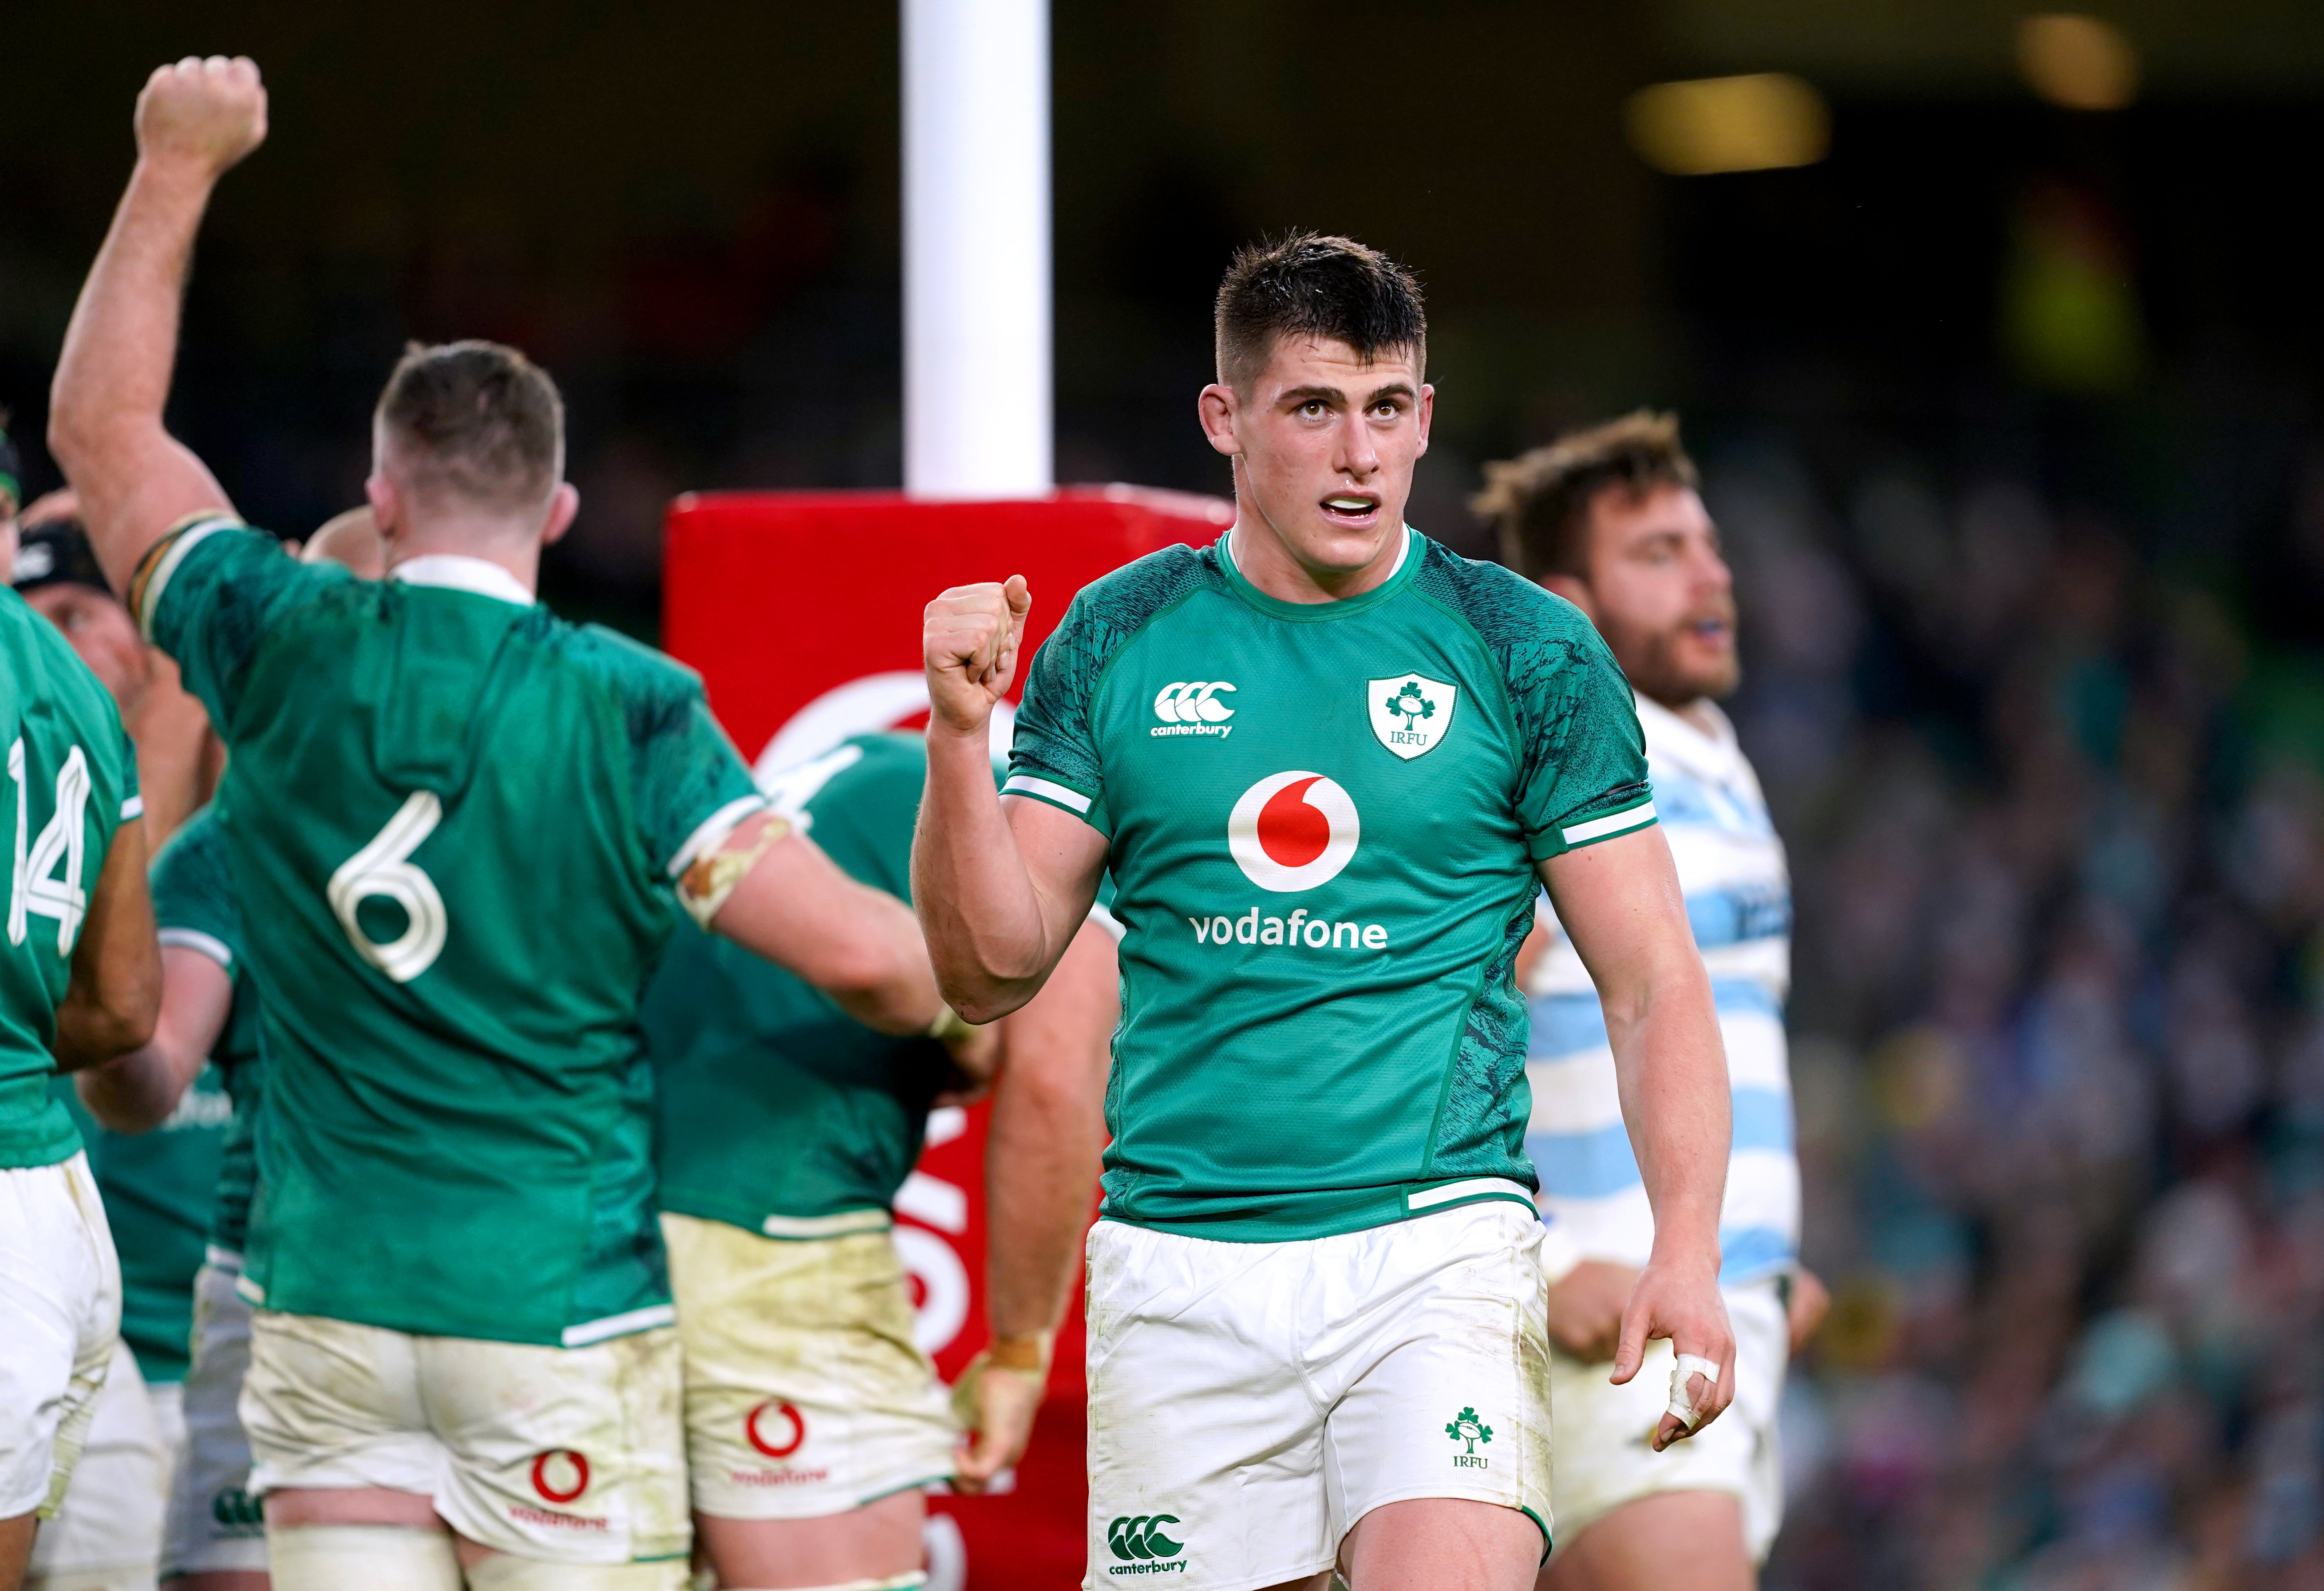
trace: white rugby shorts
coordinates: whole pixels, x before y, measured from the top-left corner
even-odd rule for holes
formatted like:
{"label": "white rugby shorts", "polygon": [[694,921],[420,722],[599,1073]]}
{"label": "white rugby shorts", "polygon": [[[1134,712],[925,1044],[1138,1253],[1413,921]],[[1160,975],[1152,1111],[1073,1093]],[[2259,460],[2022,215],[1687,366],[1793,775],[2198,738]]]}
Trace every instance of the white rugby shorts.
{"label": "white rugby shorts", "polygon": [[680,1404],[682,1375],[678,1329],[666,1326],[574,1348],[412,1335],[376,1327],[259,1309],[253,1316],[251,1357],[238,1409],[255,1459],[250,1490],[259,1494],[278,1487],[384,1487],[430,1496],[438,1512],[463,1538],[520,1558],[552,1563],[604,1564],[685,1559],[690,1549]]}
{"label": "white rugby shorts", "polygon": [[30,1591],[54,1585],[113,1591],[149,1591],[157,1582],[164,1503],[182,1432],[178,1384],[144,1383],[131,1350],[118,1338],[81,1454],[54,1518],[39,1528],[25,1579]]}
{"label": "white rugby shorts", "polygon": [[887,1230],[799,1240],[770,1238],[726,1223],[665,1212],[661,1217],[685,1355],[687,1438],[694,1507],[704,1515],[736,1519],[800,1519],[842,1513],[887,1495],[951,1476],[957,1430],[932,1362],[916,1345],[905,1269]]}
{"label": "white rugby shorts", "polygon": [[50,1166],[0,1169],[0,1520],[33,1512],[52,1518],[85,1441],[118,1338],[122,1291],[118,1263],[97,1189],[82,1152]]}
{"label": "white rugby shorts", "polygon": [[1674,1353],[1668,1340],[1650,1340],[1639,1372],[1623,1386],[1609,1385],[1610,1364],[1588,1364],[1553,1349],[1551,1380],[1554,1461],[1553,1488],[1561,1548],[1569,1546],[1592,1523],[1628,1502],[1665,1492],[1712,1491],[1730,1493],[1741,1503],[1747,1548],[1754,1562],[1765,1562],[1781,1522],[1783,1503],[1777,1414],[1790,1355],[1788,1317],[1775,1278],[1726,1290],[1725,1299],[1737,1345],[1735,1398],[1713,1423],[1657,1455],[1650,1440],[1668,1401]]}
{"label": "white rugby shorts", "polygon": [[1413,1498],[1465,1498],[1522,1510],[1550,1532],[1550,1420],[1540,1221],[1529,1204],[1498,1199],[1331,1238],[1265,1244],[1210,1241],[1101,1220],[1088,1238],[1089,1588],[1165,1585],[1203,1591],[1246,1591],[1331,1568],[1347,1531],[1374,1507]]}
{"label": "white rugby shorts", "polygon": [[267,1560],[262,1510],[250,1488],[251,1450],[236,1408],[250,1360],[252,1306],[235,1290],[242,1268],[239,1256],[215,1249],[195,1280],[191,1365],[181,1392],[186,1439],[171,1485],[162,1549],[162,1577],[205,1572],[265,1572]]}

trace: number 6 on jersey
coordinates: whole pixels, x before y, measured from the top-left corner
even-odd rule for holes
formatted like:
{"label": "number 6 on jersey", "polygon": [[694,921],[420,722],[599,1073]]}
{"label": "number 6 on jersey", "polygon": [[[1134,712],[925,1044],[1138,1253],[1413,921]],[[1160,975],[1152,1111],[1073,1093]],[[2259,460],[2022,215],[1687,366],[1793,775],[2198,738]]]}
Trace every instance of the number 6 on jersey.
{"label": "number 6 on jersey", "polygon": [[[414,791],[376,837],[333,874],[327,889],[327,900],[357,952],[390,979],[400,984],[410,982],[431,966],[444,948],[447,931],[447,911],[442,897],[428,874],[407,859],[438,826],[442,815],[441,800],[430,791]],[[402,934],[385,944],[373,939],[360,924],[357,913],[363,901],[375,896],[391,900],[402,907],[409,920]]]}

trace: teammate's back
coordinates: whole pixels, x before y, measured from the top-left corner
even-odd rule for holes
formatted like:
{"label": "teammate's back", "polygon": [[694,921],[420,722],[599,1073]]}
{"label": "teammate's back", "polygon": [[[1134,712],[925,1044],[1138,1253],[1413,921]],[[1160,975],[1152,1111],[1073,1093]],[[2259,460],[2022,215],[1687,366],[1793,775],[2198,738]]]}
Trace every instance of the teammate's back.
{"label": "teammate's back", "polygon": [[[648,1226],[651,1175],[636,1016],[639,992],[670,927],[667,889],[696,832],[760,804],[687,672],[626,640],[558,620],[507,574],[475,559],[422,556],[378,584],[286,558],[271,539],[219,518],[186,526],[162,554],[141,597],[153,635],[175,653],[235,753],[219,802],[242,890],[281,1105],[261,1128],[265,1190],[252,1242],[253,1277],[271,1307],[447,1335],[540,1341],[660,1301]],[[469,1288],[481,1262],[534,1284],[516,1296]]]}

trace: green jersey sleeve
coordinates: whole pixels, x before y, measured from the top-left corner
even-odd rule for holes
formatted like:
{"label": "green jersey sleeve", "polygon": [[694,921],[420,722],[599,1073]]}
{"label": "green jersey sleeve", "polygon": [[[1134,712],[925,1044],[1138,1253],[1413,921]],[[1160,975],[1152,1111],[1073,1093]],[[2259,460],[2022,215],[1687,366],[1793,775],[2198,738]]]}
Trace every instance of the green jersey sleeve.
{"label": "green jersey sleeve", "polygon": [[1457,610],[1492,654],[1516,721],[1519,756],[1515,804],[1530,856],[1536,862],[1630,832],[1655,821],[1643,736],[1630,686],[1595,626],[1574,606],[1499,566],[1446,559],[1428,581],[1435,599]]}
{"label": "green jersey sleeve", "polygon": [[160,943],[193,949],[214,959],[239,986],[243,971],[243,936],[223,837],[213,814],[206,810],[172,837],[158,856],[152,870],[152,890]]}
{"label": "green jersey sleeve", "polygon": [[1149,554],[1090,585],[1075,597],[1061,624],[1034,655],[1018,717],[1004,793],[1030,797],[1072,812],[1111,839],[1113,820],[1107,804],[1096,725],[1096,698],[1110,665],[1126,645],[1154,620],[1203,589],[1206,578],[1195,550],[1181,545]]}
{"label": "green jersey sleeve", "polygon": [[193,520],[171,532],[149,552],[131,587],[131,609],[146,638],[170,654],[180,667],[185,689],[203,703],[221,734],[228,735],[244,674],[266,629],[291,608],[327,587],[354,578],[336,566],[309,566],[290,556],[274,538],[224,515]]}
{"label": "green jersey sleeve", "polygon": [[631,747],[635,810],[650,856],[674,880],[706,847],[714,846],[735,824],[767,804],[739,754],[711,713],[698,678],[669,658],[594,624],[585,634],[599,650],[596,661],[622,695]]}
{"label": "green jersey sleeve", "polygon": [[1531,711],[1519,711],[1526,727],[1527,752],[1517,806],[1532,856],[1538,861],[1646,827],[1656,820],[1645,758],[1643,733],[1630,687],[1600,635],[1576,612],[1577,633],[1556,636],[1545,650],[1548,655],[1527,674],[1526,693],[1535,698]]}

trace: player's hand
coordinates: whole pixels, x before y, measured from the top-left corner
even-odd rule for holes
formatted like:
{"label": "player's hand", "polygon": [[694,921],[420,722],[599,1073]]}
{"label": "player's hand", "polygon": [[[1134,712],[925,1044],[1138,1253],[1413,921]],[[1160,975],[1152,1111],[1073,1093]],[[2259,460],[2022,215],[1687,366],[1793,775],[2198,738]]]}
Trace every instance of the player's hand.
{"label": "player's hand", "polygon": [[1032,602],[1024,578],[1012,575],[1006,583],[986,583],[949,588],[927,606],[924,621],[924,660],[931,701],[931,723],[963,733],[982,730],[1013,683],[1026,619]]}
{"label": "player's hand", "polygon": [[1673,1388],[1673,1403],[1689,1407],[1687,1416],[1666,1411],[1657,1424],[1651,1445],[1657,1453],[1703,1428],[1725,1410],[1733,1398],[1735,1346],[1731,1326],[1718,1286],[1716,1253],[1707,1263],[1677,1262],[1656,1257],[1641,1272],[1624,1314],[1611,1383],[1623,1385],[1638,1372],[1648,1339],[1667,1338],[1682,1363],[1690,1357],[1707,1362],[1716,1374],[1691,1374]]}
{"label": "player's hand", "polygon": [[954,1490],[973,1495],[984,1492],[1000,1474],[1020,1459],[1028,1443],[1036,1416],[1046,1393],[1048,1356],[1046,1335],[1038,1347],[1038,1367],[1013,1367],[994,1362],[994,1350],[987,1348],[973,1359],[954,1390],[954,1413],[970,1434],[954,1448]]}
{"label": "player's hand", "polygon": [[1829,1310],[1831,1300],[1828,1290],[1819,1278],[1803,1266],[1794,1270],[1791,1276],[1787,1313],[1791,1353],[1795,1355],[1803,1351],[1822,1322]]}
{"label": "player's hand", "polygon": [[1555,1346],[1585,1364],[1599,1364],[1612,1360],[1618,1349],[1624,1311],[1640,1273],[1635,1268],[1611,1262],[1585,1260],[1547,1290],[1547,1328]]}
{"label": "player's hand", "polygon": [[189,57],[154,70],[139,97],[134,119],[140,155],[146,159],[189,163],[214,180],[262,143],[267,133],[267,96],[255,64],[246,57]]}

